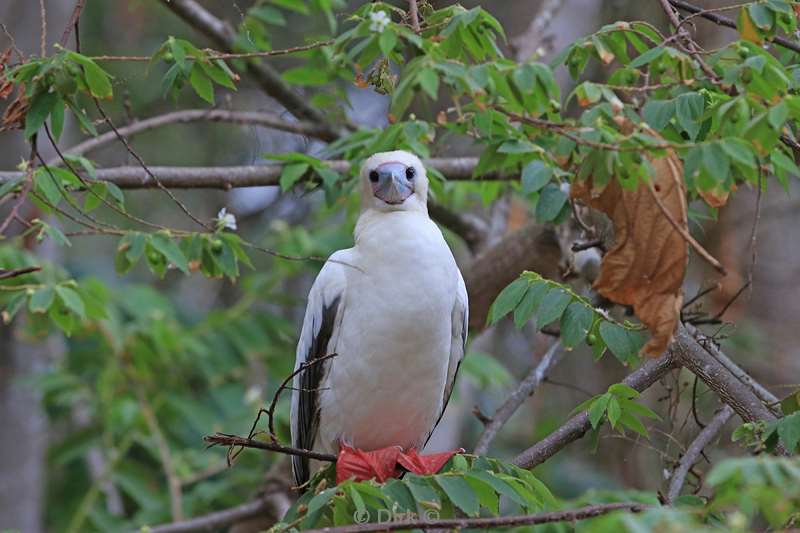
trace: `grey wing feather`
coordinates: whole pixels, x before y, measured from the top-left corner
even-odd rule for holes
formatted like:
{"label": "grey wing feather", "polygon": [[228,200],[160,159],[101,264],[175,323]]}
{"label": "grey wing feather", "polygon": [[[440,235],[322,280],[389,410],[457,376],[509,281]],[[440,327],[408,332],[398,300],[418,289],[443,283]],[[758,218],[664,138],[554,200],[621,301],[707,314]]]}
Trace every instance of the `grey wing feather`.
{"label": "grey wing feather", "polygon": [[441,412],[426,441],[429,440],[434,430],[441,420],[450,398],[455,384],[455,379],[465,354],[468,331],[469,315],[469,308],[467,290],[462,276],[459,270],[458,279],[457,295],[451,317],[452,333],[447,375],[443,396]]}
{"label": "grey wing feather", "polygon": [[[344,276],[341,270],[343,265],[327,262],[315,281],[309,294],[305,316],[297,348],[295,370],[306,364],[331,353],[331,349],[335,344],[338,325],[341,321],[344,291]],[[314,448],[319,428],[319,417],[318,390],[333,360],[329,359],[316,364],[309,365],[294,377],[291,410],[291,430],[293,447],[310,450]],[[292,456],[292,468],[297,486],[305,483],[310,477],[309,458]],[[335,253],[331,258],[341,258],[343,251]]]}

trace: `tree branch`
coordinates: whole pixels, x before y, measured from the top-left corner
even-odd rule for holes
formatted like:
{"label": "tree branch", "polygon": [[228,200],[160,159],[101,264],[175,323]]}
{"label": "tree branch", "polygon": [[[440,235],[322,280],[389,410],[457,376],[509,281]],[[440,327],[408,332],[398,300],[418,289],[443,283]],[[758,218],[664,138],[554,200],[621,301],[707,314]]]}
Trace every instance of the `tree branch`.
{"label": "tree branch", "polygon": [[[572,417],[558,429],[540,441],[517,456],[512,462],[518,466],[530,469],[544,462],[572,442],[579,439],[591,428],[588,413],[585,411]],[[678,367],[673,350],[669,349],[665,354],[655,359],[649,359],[639,368],[624,379],[623,383],[640,392],[644,391],[660,379],[669,371]]]}
{"label": "tree branch", "polygon": [[226,510],[211,513],[191,519],[148,528],[149,533],[190,533],[200,531],[207,531],[222,528],[231,524],[268,513],[279,514],[278,507],[268,494],[267,496],[254,500]]}
{"label": "tree branch", "polygon": [[[267,164],[263,165],[220,167],[164,167],[154,166],[148,167],[165,187],[176,189],[216,189],[227,190],[238,187],[269,186],[279,185],[279,179],[283,169],[283,164]],[[462,158],[436,158],[427,160],[426,164],[453,180],[508,180],[515,178],[511,175],[503,175],[493,172],[473,178],[472,173],[478,158],[464,157]],[[124,189],[149,189],[158,187],[158,183],[150,177],[144,169],[134,166],[123,166],[96,170],[97,179],[111,182]],[[324,161],[328,167],[337,172],[344,174],[351,170],[351,162],[342,160]],[[24,174],[17,171],[0,171],[0,185]]]}
{"label": "tree branch", "polygon": [[706,446],[712,441],[734,413],[733,409],[729,405],[725,405],[700,432],[688,448],[674,471],[670,482],[666,499],[666,503],[671,505],[679,495],[687,474],[691,468],[698,459]]}
{"label": "tree branch", "polygon": [[[299,119],[304,119],[320,125],[320,129],[324,132],[324,140],[331,141],[339,137],[339,131],[327,121],[325,116],[317,109],[309,105],[307,99],[293,91],[283,80],[278,72],[269,65],[263,62],[248,61],[247,66],[248,72],[265,92],[279,102],[290,112]],[[235,50],[235,35],[230,26],[212,14],[194,0],[161,0],[163,4],[190,25],[205,35],[222,49],[231,52]]]}
{"label": "tree branch", "polygon": [[360,533],[386,531],[419,529],[428,530],[443,529],[447,530],[476,529],[485,529],[562,522],[570,522],[592,518],[617,511],[641,512],[652,506],[639,503],[611,503],[591,505],[575,509],[526,515],[484,518],[467,518],[404,520],[359,524],[308,530],[311,533]]}
{"label": "tree branch", "polygon": [[296,448],[289,447],[274,443],[261,441],[220,433],[216,433],[213,435],[207,435],[202,439],[211,446],[217,445],[230,446],[236,446],[266,450],[291,455],[306,457],[320,461],[331,462],[336,462],[336,455]]}
{"label": "tree branch", "polygon": [[[684,1],[678,0],[668,0],[671,5],[681,10],[691,13],[715,23],[715,24],[737,30],[737,24],[731,19],[714,13],[706,12],[701,8]],[[794,51],[800,53],[800,44],[780,36],[776,36],[771,40],[780,46]]]}
{"label": "tree branch", "polygon": [[473,453],[477,455],[483,455],[487,453],[490,445],[500,430],[520,407],[535,391],[551,368],[560,358],[561,350],[561,345],[558,340],[553,343],[539,362],[528,375],[508,397],[502,405],[490,418],[478,440]]}
{"label": "tree branch", "polygon": [[[278,130],[318,138],[325,137],[325,129],[313,123],[303,121],[297,122],[290,122],[282,119],[273,113],[244,111],[233,111],[218,109],[191,109],[172,112],[138,121],[117,129],[122,136],[131,137],[140,133],[171,124],[203,121],[255,125]],[[83,155],[117,140],[116,133],[109,131],[69,148],[64,152],[70,155]],[[47,163],[51,166],[60,161],[56,159]]]}

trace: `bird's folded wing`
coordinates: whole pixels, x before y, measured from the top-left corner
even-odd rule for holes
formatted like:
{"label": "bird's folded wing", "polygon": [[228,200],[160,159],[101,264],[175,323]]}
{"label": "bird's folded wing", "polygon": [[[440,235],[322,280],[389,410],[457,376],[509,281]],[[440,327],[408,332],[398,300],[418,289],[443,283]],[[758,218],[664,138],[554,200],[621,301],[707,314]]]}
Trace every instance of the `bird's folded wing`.
{"label": "bird's folded wing", "polygon": [[[334,346],[338,327],[342,318],[345,287],[345,277],[343,269],[347,267],[347,249],[333,254],[323,267],[313,285],[309,294],[305,316],[297,348],[295,370],[306,364],[306,369],[294,375],[291,411],[291,423],[292,443],[294,447],[304,449],[313,449],[319,428],[319,409],[318,394],[321,383],[332,361],[328,359],[312,365],[315,360],[330,354],[329,349]],[[292,456],[292,465],[296,483],[300,485],[306,482],[310,477],[308,457]]]}

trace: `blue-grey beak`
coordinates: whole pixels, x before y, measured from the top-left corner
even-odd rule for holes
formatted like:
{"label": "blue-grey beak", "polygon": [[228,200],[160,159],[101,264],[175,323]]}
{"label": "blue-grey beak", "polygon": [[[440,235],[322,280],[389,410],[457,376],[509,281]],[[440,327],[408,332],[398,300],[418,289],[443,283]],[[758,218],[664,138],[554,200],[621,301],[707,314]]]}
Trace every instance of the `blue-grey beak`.
{"label": "blue-grey beak", "polygon": [[388,204],[395,205],[401,204],[414,193],[414,179],[416,176],[414,168],[398,162],[388,162],[380,165],[375,169],[370,172],[369,177],[374,196],[382,200]]}

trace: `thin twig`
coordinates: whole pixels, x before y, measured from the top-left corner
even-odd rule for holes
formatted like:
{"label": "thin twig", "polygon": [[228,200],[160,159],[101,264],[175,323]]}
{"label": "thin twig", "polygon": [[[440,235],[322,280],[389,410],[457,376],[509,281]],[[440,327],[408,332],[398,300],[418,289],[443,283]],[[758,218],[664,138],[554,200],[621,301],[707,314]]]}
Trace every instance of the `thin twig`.
{"label": "thin twig", "polygon": [[203,440],[211,446],[219,445],[232,447],[237,446],[266,450],[291,455],[299,456],[326,462],[336,462],[336,455],[285,446],[270,442],[266,442],[218,432],[212,435],[205,436]]}
{"label": "thin twig", "polygon": [[36,266],[27,267],[16,269],[0,269],[0,280],[5,280],[18,277],[23,275],[40,271],[42,267]]}
{"label": "thin twig", "polygon": [[47,15],[44,0],[39,0],[40,17],[41,21],[40,48],[40,57],[44,58],[46,55],[47,27]]}
{"label": "thin twig", "polygon": [[265,496],[231,508],[186,520],[152,527],[142,528],[150,533],[190,533],[223,529],[229,525],[255,517],[263,516],[265,512],[271,512],[274,507],[269,495]]}
{"label": "thin twig", "polygon": [[[59,42],[62,47],[66,47],[69,37],[74,27],[76,27],[85,3],[85,0],[77,0],[76,4],[70,17],[69,21],[66,26]],[[77,31],[76,33],[76,39],[77,37]]]}
{"label": "thin twig", "polygon": [[688,448],[674,471],[669,484],[668,492],[666,496],[666,503],[672,505],[677,498],[685,481],[686,476],[705,448],[716,436],[735,412],[729,405],[725,405],[717,413],[705,428],[703,428]]}
{"label": "thin twig", "polygon": [[420,529],[425,530],[450,530],[473,529],[487,530],[508,527],[563,522],[573,522],[593,518],[617,511],[641,512],[653,507],[644,503],[622,503],[596,504],[575,509],[534,514],[499,517],[403,520],[342,526],[308,530],[309,533],[361,533],[387,531]]}
{"label": "thin twig", "polygon": [[[227,53],[207,48],[203,50],[212,59],[230,60],[247,59],[287,55],[311,50],[334,44],[334,38],[329,40],[319,41],[305,45],[296,46],[283,49],[278,49],[266,51],[237,53]],[[148,62],[152,60],[152,56],[146,56],[124,55],[120,56],[114,55],[89,56],[93,61],[107,61]],[[192,60],[205,59],[195,57],[191,55],[186,55],[185,60]]]}
{"label": "thin twig", "polygon": [[510,394],[494,414],[489,417],[489,421],[485,426],[483,431],[478,440],[473,453],[477,455],[483,455],[487,453],[490,445],[498,433],[524,402],[531,396],[550,370],[557,362],[561,353],[561,343],[557,339],[549,348],[540,361]]}
{"label": "thin twig", "polygon": [[415,33],[420,34],[421,30],[418,9],[417,0],[409,0],[409,15],[411,23],[412,28]]}

